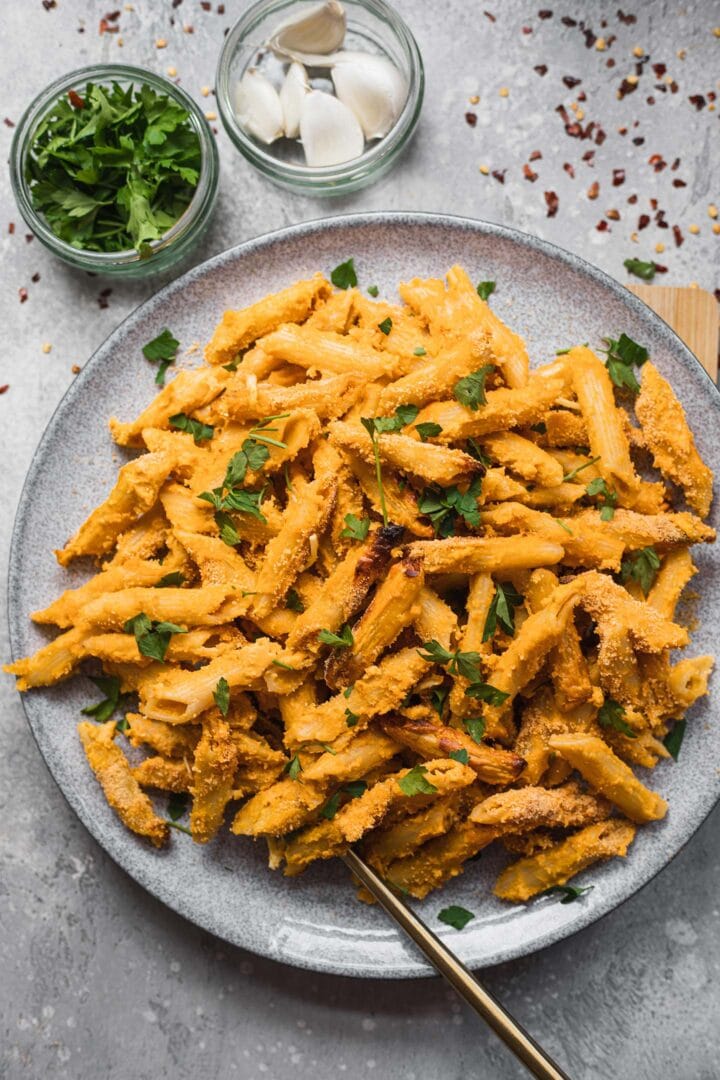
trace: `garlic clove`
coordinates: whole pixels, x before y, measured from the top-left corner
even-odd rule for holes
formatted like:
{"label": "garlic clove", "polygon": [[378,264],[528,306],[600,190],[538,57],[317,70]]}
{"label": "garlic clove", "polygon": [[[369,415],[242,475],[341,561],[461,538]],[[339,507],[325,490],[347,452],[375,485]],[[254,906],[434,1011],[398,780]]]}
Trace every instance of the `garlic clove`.
{"label": "garlic clove", "polygon": [[263,143],[269,144],[283,135],[284,129],[283,110],[278,93],[270,81],[256,69],[250,67],[243,75],[237,86],[235,101],[235,114],[242,128]]}
{"label": "garlic clove", "polygon": [[338,53],[333,59],[332,76],[337,98],[350,108],[359,121],[365,136],[369,140],[383,137],[391,129],[401,112],[407,96],[407,86],[403,75],[387,57],[368,53],[346,51]]}
{"label": "garlic clove", "polygon": [[306,10],[303,15],[287,19],[278,26],[268,44],[271,49],[277,54],[294,58],[293,53],[297,51],[324,54],[331,53],[340,48],[344,39],[346,28],[346,19],[345,12],[339,0],[326,0]]}
{"label": "garlic clove", "polygon": [[361,155],[364,148],[364,139],[361,127],[352,111],[331,94],[313,89],[303,100],[300,121],[300,135],[307,164],[316,167],[337,165]]}
{"label": "garlic clove", "polygon": [[285,135],[289,138],[297,138],[299,133],[300,117],[303,102],[310,89],[310,87],[304,67],[300,63],[293,62],[289,68],[279,93],[283,113]]}

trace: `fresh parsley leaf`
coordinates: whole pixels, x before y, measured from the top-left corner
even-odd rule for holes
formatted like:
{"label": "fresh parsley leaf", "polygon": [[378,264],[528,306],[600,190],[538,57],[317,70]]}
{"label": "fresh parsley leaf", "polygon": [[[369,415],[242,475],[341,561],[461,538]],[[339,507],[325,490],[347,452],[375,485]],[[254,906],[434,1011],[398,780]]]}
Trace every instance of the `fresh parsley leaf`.
{"label": "fresh parsley leaf", "polygon": [[481,281],[476,285],[476,290],[481,299],[487,301],[490,296],[496,289],[496,281]]}
{"label": "fresh parsley leaf", "polygon": [[378,328],[385,336],[389,335],[393,324],[392,319],[388,316],[378,324]]}
{"label": "fresh parsley leaf", "polygon": [[347,707],[344,714],[346,719],[346,726],[349,728],[356,726],[359,719],[359,714],[355,714]]}
{"label": "fresh parsley leaf", "polygon": [[82,714],[94,717],[99,722],[105,722],[110,719],[118,706],[120,699],[120,678],[113,676],[102,676],[94,677],[90,676],[91,680],[95,685],[105,696],[103,700],[82,709]]}
{"label": "fresh parsley leaf", "polygon": [[344,787],[344,791],[353,799],[358,798],[364,794],[368,786],[366,781],[362,780],[348,782]]}
{"label": "fresh parsley leaf", "polygon": [[433,794],[438,790],[436,786],[426,779],[427,767],[418,764],[409,770],[403,777],[398,780],[398,785],[405,795],[409,796],[413,796],[421,794]]}
{"label": "fresh parsley leaf", "polygon": [[214,427],[189,417],[182,412],[168,418],[171,426],[179,430],[192,434],[195,444],[199,445],[203,442],[212,439],[214,432]]}
{"label": "fresh parsley leaf", "polygon": [[419,346],[413,350],[413,355],[418,357],[422,356],[427,355],[425,347]]}
{"label": "fresh parsley leaf", "polygon": [[653,546],[648,546],[630,554],[627,558],[622,560],[621,567],[621,578],[623,582],[633,579],[640,585],[644,595],[648,595],[660,567],[660,559]]}
{"label": "fresh parsley leaf", "polygon": [[187,634],[187,629],[170,622],[164,621],[154,622],[143,612],[126,621],[124,625],[124,632],[134,634],[140,654],[164,663],[171,636],[175,634]]}
{"label": "fresh parsley leaf", "polygon": [[174,363],[179,346],[179,342],[166,326],[158,336],[143,346],[142,350],[144,357],[152,363],[158,363],[158,369],[155,379],[156,384],[160,386],[164,385],[165,374],[169,365]]}
{"label": "fresh parsley leaf", "polygon": [[442,685],[432,689],[430,693],[430,703],[440,719],[442,718],[446,701],[450,691],[450,687]]}
{"label": "fresh parsley leaf", "polygon": [[494,596],[487,615],[483,632],[483,642],[487,641],[495,634],[498,624],[508,634],[512,636],[515,632],[514,617],[514,609],[523,603],[523,598],[517,591],[511,583],[497,583]]}
{"label": "fresh parsley leaf", "polygon": [[352,648],[354,641],[353,635],[349,625],[345,624],[342,628],[339,635],[326,629],[319,630],[318,639],[320,643],[329,645],[335,648]]}
{"label": "fresh parsley leaf", "polygon": [[187,792],[174,792],[169,795],[167,802],[167,810],[169,817],[172,822],[177,822],[185,813],[188,805],[189,797]]}
{"label": "fresh parsley leaf", "polygon": [[425,651],[417,650],[422,659],[430,663],[437,663],[442,666],[446,666],[450,674],[463,676],[472,682],[480,681],[480,655],[476,652],[462,652],[458,650],[451,652],[434,639],[423,643],[422,647]]}
{"label": "fresh parsley leaf", "polygon": [[483,701],[495,707],[501,706],[510,695],[489,684],[482,682],[473,682],[465,691],[466,696]]}
{"label": "fresh parsley leaf", "polygon": [[379,293],[379,289],[377,285],[372,285],[367,288],[368,293],[371,297],[376,298]]}
{"label": "fresh parsley leaf", "polygon": [[290,588],[287,593],[285,599],[285,604],[286,608],[297,613],[303,613],[305,610],[305,606],[299,594],[294,588]]}
{"label": "fresh parsley leaf", "polygon": [[605,339],[607,359],[606,367],[613,383],[620,388],[625,388],[634,393],[639,392],[640,386],[634,372],[634,367],[640,367],[649,357],[648,350],[631,339],[623,332],[617,340],[610,338]]}
{"label": "fresh parsley leaf", "polygon": [[466,748],[460,748],[460,749],[451,751],[448,756],[452,759],[462,764],[467,765],[469,761],[469,754]]}
{"label": "fresh parsley leaf", "polygon": [[430,438],[436,437],[441,434],[443,429],[439,424],[432,422],[423,422],[415,426],[415,429],[420,436],[422,442],[426,441]]}
{"label": "fresh parsley leaf", "polygon": [[223,717],[227,717],[230,705],[230,688],[226,679],[222,676],[218,681],[213,692],[214,701]]}
{"label": "fresh parsley leaf", "polygon": [[608,486],[604,478],[599,477],[592,480],[586,487],[586,493],[592,497],[599,496],[602,500],[600,507],[600,516],[601,520],[611,520],[614,515],[618,497],[616,492]]}
{"label": "fresh parsley leaf", "polygon": [[477,411],[480,405],[485,405],[487,401],[485,394],[485,382],[488,375],[493,369],[493,365],[483,365],[483,367],[456,382],[453,393],[457,401],[473,411]]}
{"label": "fresh parsley leaf", "polygon": [[303,770],[298,754],[295,754],[289,762],[285,765],[283,772],[286,773],[289,778],[296,781]]}
{"label": "fresh parsley leaf", "polygon": [[339,808],[341,794],[340,791],[336,791],[333,795],[331,795],[320,810],[320,816],[328,820],[332,820],[336,815]]}
{"label": "fresh parsley leaf", "polygon": [[465,718],[463,722],[468,733],[476,743],[481,743],[485,733],[486,724],[484,718],[479,717],[473,718]]}
{"label": "fresh parsley leaf", "polygon": [[343,538],[364,541],[367,537],[370,526],[370,519],[367,517],[360,518],[350,512],[344,516],[345,527],[339,535]]}
{"label": "fresh parsley leaf", "polygon": [[583,895],[592,890],[594,886],[579,887],[568,885],[556,885],[546,890],[540,895],[558,895],[561,904],[567,904],[576,901]]}
{"label": "fresh parsley leaf", "polygon": [[165,575],[156,583],[155,588],[180,587],[183,585],[186,580],[185,575],[180,571],[174,571]]}
{"label": "fresh parsley leaf", "polygon": [[666,748],[674,760],[677,761],[685,734],[686,724],[686,720],[678,720],[663,741]]}
{"label": "fresh parsley leaf", "polygon": [[492,460],[482,449],[475,439],[471,438],[468,438],[467,443],[466,452],[476,460],[478,461],[487,468],[492,467]]}
{"label": "fresh parsley leaf", "polygon": [[[230,515],[224,511],[217,511],[213,517],[218,528],[220,537],[225,544],[232,547],[236,546],[241,542],[241,538]],[[201,494],[198,498],[204,498]]]}
{"label": "fresh parsley leaf", "polygon": [[656,271],[656,264],[651,261],[644,261],[634,258],[629,258],[624,260],[624,265],[628,272],[644,280],[649,281],[654,278]]}
{"label": "fresh parsley leaf", "polygon": [[339,289],[345,289],[357,286],[357,277],[353,259],[352,258],[336,266],[331,272],[330,276],[332,284]]}
{"label": "fresh parsley leaf", "polygon": [[636,738],[637,734],[624,718],[625,716],[625,710],[623,706],[612,698],[606,698],[603,704],[598,711],[597,719],[601,727],[616,730],[630,738]]}
{"label": "fresh parsley leaf", "polygon": [[354,684],[350,684],[343,692],[343,696],[348,700],[354,689]]}
{"label": "fresh parsley leaf", "polygon": [[481,522],[480,512],[477,501],[481,485],[481,479],[477,476],[466,492],[461,492],[457,486],[436,489],[430,488],[424,490],[418,504],[418,511],[430,518],[435,534],[443,538],[454,535],[456,526],[460,518],[469,528],[478,528]]}
{"label": "fresh parsley leaf", "polygon": [[572,529],[564,522],[560,518],[553,517],[553,521],[554,521],[567,533],[572,536],[574,535]]}
{"label": "fresh parsley leaf", "polygon": [[376,418],[361,417],[361,423],[371,438],[375,467],[376,479],[378,487],[378,494],[383,521],[386,528],[389,522],[383,486],[382,470],[377,439]]}
{"label": "fresh parsley leaf", "polygon": [[411,404],[406,405],[401,405],[396,408],[393,417],[379,417],[373,418],[374,426],[375,433],[391,433],[400,431],[402,428],[413,422],[419,412],[419,408]]}
{"label": "fresh parsley leaf", "polygon": [[576,467],[563,476],[563,482],[570,482],[581,472],[601,460],[600,455],[593,458]]}
{"label": "fresh parsley leaf", "polygon": [[462,930],[471,920],[475,918],[474,914],[463,907],[458,905],[451,905],[441,910],[438,914],[438,920],[452,927],[458,931]]}
{"label": "fresh parsley leaf", "polygon": [[296,671],[296,668],[278,659],[273,659],[271,662],[273,666],[289,671]]}
{"label": "fresh parsley leaf", "polygon": [[116,722],[116,730],[124,733],[131,729],[126,715]]}

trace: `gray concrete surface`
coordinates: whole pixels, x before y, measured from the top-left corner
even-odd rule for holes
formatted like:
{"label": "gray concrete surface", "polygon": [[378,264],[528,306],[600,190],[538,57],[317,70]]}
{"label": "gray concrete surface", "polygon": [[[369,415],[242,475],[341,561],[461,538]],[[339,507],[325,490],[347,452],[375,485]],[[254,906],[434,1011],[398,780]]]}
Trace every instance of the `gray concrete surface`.
{"label": "gray concrete surface", "polygon": [[[625,281],[624,257],[653,258],[655,243],[665,242],[663,283],[719,285],[720,236],[712,234],[708,203],[720,203],[718,111],[693,106],[688,96],[718,91],[720,3],[621,0],[623,12],[638,14],[634,26],[618,19],[618,3],[445,0],[444,4],[397,0],[424,52],[428,78],[426,105],[417,139],[397,170],[376,187],[338,202],[291,197],[252,174],[221,132],[222,190],[219,209],[198,260],[236,242],[290,222],[357,209],[441,209],[514,225],[573,249]],[[439,981],[397,984],[363,983],[287,970],[225,946],[163,909],[113,865],[74,818],[38,756],[10,679],[2,678],[0,781],[0,1077],[127,1080],[216,1077],[334,1080],[378,1075],[391,1080],[509,1080],[526,1074]],[[684,852],[646,889],[598,925],[538,955],[484,973],[488,985],[578,1080],[713,1080],[720,1075],[718,1036],[720,1029],[720,904],[717,897],[720,813],[716,810]],[[102,281],[69,271],[25,236],[4,169],[0,177],[0,297],[3,332],[0,372],[0,456],[3,463],[2,557],[5,562],[12,516],[27,465],[46,422],[80,364],[128,312],[160,283],[113,285],[107,309],[96,303]],[[203,11],[197,0],[120,3],[119,33],[98,35],[99,21],[112,5],[84,0],[60,0],[48,11],[39,0],[3,0],[0,10],[1,115],[16,121],[30,98],[55,76],[86,63],[118,58],[164,71],[174,66],[183,84],[212,110],[214,99],[200,97],[200,87],[210,85],[224,30],[245,5],[228,0],[225,14]],[[603,144],[569,137],[555,108],[585,90],[583,126],[595,119],[608,134]],[[640,46],[677,81],[678,93],[653,89],[662,79],[646,65],[637,91],[618,101],[620,78],[633,72],[634,46]],[[677,249],[671,233],[652,224],[630,239],[652,197],[686,239]],[[581,28],[562,25],[562,15],[584,20],[596,35],[617,36],[605,51],[587,46]],[[521,167],[538,148],[544,156],[531,162],[537,181],[524,180]],[[558,216],[546,217],[545,190],[559,195]],[[479,172],[480,164],[507,171],[504,184]],[[608,209],[621,212],[605,233],[595,227]],[[8,151],[13,130],[0,123],[2,151]],[[656,153],[668,164],[658,172],[647,160]],[[613,187],[610,175],[624,168],[625,184]],[[597,179],[600,197],[590,201],[585,192]],[[562,76],[583,78],[574,89],[563,85]],[[538,19],[541,6],[553,9],[553,18]],[[28,302],[19,304],[18,288],[28,287]],[[467,110],[477,113],[475,128],[463,118]],[[594,164],[581,159],[592,148]]]}

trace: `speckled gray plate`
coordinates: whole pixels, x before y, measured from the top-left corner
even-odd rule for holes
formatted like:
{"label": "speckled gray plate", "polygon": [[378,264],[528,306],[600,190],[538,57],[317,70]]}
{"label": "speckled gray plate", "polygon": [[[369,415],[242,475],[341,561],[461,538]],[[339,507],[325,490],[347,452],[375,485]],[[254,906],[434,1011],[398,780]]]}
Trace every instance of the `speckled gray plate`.
{"label": "speckled gray plate", "polygon": [[[678,390],[706,461],[720,470],[720,396],[696,360],[662,321],[622,286],[579,259],[534,238],[493,225],[436,215],[377,214],[337,218],[288,228],[220,254],[168,286],[132,314],[104,343],[70,388],[48,426],[33,460],[19,505],[11,553],[9,613],[14,656],[28,654],[47,638],[27,617],[82,577],[83,570],[61,571],[52,555],[110,488],[122,455],[109,439],[106,422],[110,415],[131,419],[154,395],[153,370],[141,356],[141,346],[167,325],[185,346],[206,340],[225,307],[240,307],[320,268],[326,271],[353,255],[362,287],[377,283],[383,295],[394,296],[396,282],[416,275],[440,275],[456,261],[466,266],[472,278],[497,280],[493,308],[525,337],[535,362],[551,359],[557,347],[625,332],[649,347],[654,360]],[[206,847],[195,846],[183,834],[173,834],[168,850],[159,853],[125,830],[106,803],[87,766],[74,729],[81,707],[97,697],[91,684],[81,677],[59,687],[32,692],[24,698],[29,723],[52,773],[74,810],[105,850],[142,885],[176,911],[220,937],[258,953],[297,966],[355,976],[408,977],[427,975],[430,970],[376,908],[358,903],[342,864],[318,864],[300,877],[288,880],[266,869],[264,845],[225,834]],[[492,852],[470,865],[465,875],[418,907],[466,963],[476,968],[523,955],[566,937],[610,911],[652,878],[692,835],[720,796],[720,728],[710,722],[716,708],[707,700],[694,709],[679,763],[660,764],[651,782],[671,803],[666,821],[640,830],[627,860],[614,860],[582,875],[581,883],[595,886],[581,901],[566,906],[544,898],[527,906],[508,906],[492,898],[491,885],[504,856]],[[720,605],[720,580],[710,550],[697,548],[700,573],[699,625],[689,653],[713,652]],[[439,908],[457,902],[477,914],[461,934],[436,922]]]}

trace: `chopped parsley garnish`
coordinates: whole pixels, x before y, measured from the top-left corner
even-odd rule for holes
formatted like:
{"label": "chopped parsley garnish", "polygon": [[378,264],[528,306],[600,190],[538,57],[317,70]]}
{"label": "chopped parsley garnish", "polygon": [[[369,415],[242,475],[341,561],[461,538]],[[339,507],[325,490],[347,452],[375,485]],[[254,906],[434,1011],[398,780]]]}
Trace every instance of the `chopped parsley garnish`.
{"label": "chopped parsley garnish", "polygon": [[479,668],[480,656],[477,652],[463,652],[459,650],[451,652],[434,639],[423,643],[422,648],[425,651],[417,650],[422,659],[430,663],[437,663],[446,667],[451,675],[460,675],[472,682],[479,682],[481,677]]}
{"label": "chopped parsley garnish", "polygon": [[285,606],[286,608],[299,614],[305,612],[305,606],[299,594],[294,588],[290,588],[287,593],[285,599]]}
{"label": "chopped parsley garnish", "polygon": [[443,909],[438,914],[438,920],[450,926],[459,931],[463,929],[471,920],[475,918],[474,914],[463,907],[458,905],[451,905]]}
{"label": "chopped parsley garnish", "polygon": [[563,482],[570,482],[581,472],[601,460],[599,455],[576,467],[563,476]]}
{"label": "chopped parsley garnish", "polygon": [[432,689],[430,693],[430,704],[441,720],[442,718],[446,701],[450,691],[449,687],[443,685]]}
{"label": "chopped parsley garnish", "polygon": [[174,571],[165,575],[156,583],[155,588],[181,587],[186,580],[185,575],[180,571]]}
{"label": "chopped parsley garnish", "polygon": [[644,280],[649,281],[654,278],[656,271],[656,264],[651,261],[644,261],[634,258],[629,258],[624,260],[624,265],[628,272]]}
{"label": "chopped parsley garnish", "polygon": [[514,615],[514,609],[523,603],[523,598],[517,591],[511,583],[497,583],[494,596],[490,606],[484,627],[482,641],[486,642],[495,634],[498,624],[508,634],[512,636],[515,632]]}
{"label": "chopped parsley garnish", "polygon": [[344,789],[351,798],[359,798],[367,789],[367,782],[363,780],[358,780],[349,782],[346,784]]}
{"label": "chopped parsley garnish", "polygon": [[425,347],[419,346],[413,350],[413,355],[418,357],[422,356],[427,355]]}
{"label": "chopped parsley garnish", "polygon": [[296,668],[278,659],[273,659],[271,662],[272,665],[284,670],[291,671],[296,671]]}
{"label": "chopped parsley garnish", "polygon": [[625,710],[623,706],[612,698],[606,698],[597,715],[598,722],[603,728],[616,730],[629,738],[636,738],[637,734],[624,718],[625,716]]}
{"label": "chopped parsley garnish", "polygon": [[371,297],[376,298],[379,293],[379,289],[377,285],[372,285],[367,288],[368,293]]}
{"label": "chopped parsley garnish", "polygon": [[58,98],[36,126],[25,167],[34,209],[43,215],[54,234],[80,251],[117,252],[135,248],[142,257],[152,255],[151,243],[161,238],[185,212],[193,197],[201,171],[201,146],[188,111],[178,101],[146,84],[122,86],[119,82],[99,84],[91,82]]}
{"label": "chopped parsley garnish", "polygon": [[192,435],[196,445],[200,445],[204,441],[212,439],[214,432],[214,427],[187,416],[185,413],[181,412],[170,417],[169,422],[172,427],[188,433]]}
{"label": "chopped parsley garnish", "polygon": [[230,688],[226,679],[222,676],[218,681],[213,692],[214,701],[223,717],[227,717],[230,705]]}
{"label": "chopped parsley garnish", "polygon": [[340,264],[333,269],[330,276],[332,284],[339,289],[346,289],[357,285],[357,277],[354,265],[354,261],[351,257],[350,259]]}
{"label": "chopped parsley garnish", "polygon": [[270,437],[266,432],[276,432],[278,428],[270,426],[273,421],[286,419],[291,415],[288,413],[269,416],[264,418],[254,427],[250,430],[250,435],[254,441],[261,441],[281,449],[286,449],[288,445],[284,442]]}
{"label": "chopped parsley garnish", "polygon": [[158,369],[155,379],[155,383],[160,386],[164,386],[167,368],[174,363],[180,343],[172,334],[168,328],[164,328],[160,334],[142,347],[142,351],[145,358],[152,363],[158,363]]}
{"label": "chopped parsley garnish", "polygon": [[355,714],[347,707],[344,714],[346,719],[346,726],[349,728],[356,726],[359,719],[359,714]]}
{"label": "chopped parsley garnish", "polygon": [[493,369],[493,365],[488,364],[456,382],[453,392],[457,401],[473,411],[477,411],[480,405],[485,405],[487,401],[485,394],[485,382],[488,375]]}
{"label": "chopped parsley garnish", "polygon": [[320,815],[328,820],[332,820],[336,815],[339,808],[341,795],[340,791],[336,791],[333,795],[331,795],[323,806],[320,811]]}
{"label": "chopped parsley garnish", "polygon": [[599,496],[602,500],[600,507],[600,518],[604,521],[611,520],[614,515],[618,497],[616,492],[608,486],[604,478],[599,477],[592,480],[586,487],[586,493],[592,497]]}
{"label": "chopped parsley garnish", "polygon": [[91,680],[105,697],[100,701],[82,709],[82,714],[91,716],[99,722],[105,722],[110,719],[118,706],[120,701],[120,678],[113,676],[102,676],[94,677],[90,676]]}
{"label": "chopped parsley garnish", "polygon": [[427,439],[436,437],[442,433],[442,426],[433,422],[423,422],[415,426],[415,429],[418,433],[422,442],[428,441]]}
{"label": "chopped parsley garnish", "polygon": [[466,696],[483,701],[495,707],[501,706],[510,695],[506,692],[502,691],[488,683],[482,682],[473,682],[465,691]]}
{"label": "chopped parsley garnish", "polygon": [[636,581],[640,586],[645,596],[647,596],[652,586],[660,566],[660,559],[652,545],[630,554],[627,558],[622,560],[621,567],[621,580],[625,582],[631,579]]}
{"label": "chopped parsley garnish", "polygon": [[320,630],[318,634],[318,641],[323,644],[336,648],[352,648],[354,641],[353,635],[349,625],[345,624],[342,628],[339,635],[329,630],[325,629]]}
{"label": "chopped parsley garnish", "polygon": [[460,749],[451,751],[448,756],[452,759],[464,765],[467,765],[469,761],[469,754],[466,748],[460,748]]}
{"label": "chopped parsley garnish", "polygon": [[492,460],[482,449],[475,439],[474,440],[471,436],[467,441],[466,451],[468,454],[487,468],[492,467]]}
{"label": "chopped parsley garnish", "polygon": [[174,634],[186,634],[188,630],[171,622],[163,621],[156,622],[150,619],[145,613],[141,612],[124,623],[124,632],[134,634],[139,651],[143,655],[160,662],[164,662],[170,639]]}
{"label": "chopped parsley garnish", "polygon": [[209,492],[201,492],[197,497],[211,504],[215,510],[215,521],[224,542],[230,546],[238,545],[241,538],[228,511],[232,511],[250,514],[263,523],[267,522],[260,508],[265,489],[258,492],[239,488],[249,471],[258,472],[270,456],[268,449],[253,438],[248,438],[243,442],[241,450],[235,453],[228,464],[223,484]]}
{"label": "chopped parsley garnish", "polygon": [[649,352],[645,347],[638,344],[622,332],[618,340],[608,338],[604,339],[607,348],[606,368],[613,383],[620,388],[625,388],[636,394],[641,388],[634,373],[634,367],[640,367],[649,358]]}
{"label": "chopped parsley garnish", "polygon": [[174,792],[168,797],[167,806],[167,811],[171,822],[177,822],[185,813],[188,805],[189,797],[187,792]]}
{"label": "chopped parsley garnish", "polygon": [[403,777],[398,780],[398,785],[405,795],[409,796],[413,796],[421,794],[433,794],[438,790],[436,786],[426,779],[427,767],[418,764],[409,770]]}
{"label": "chopped parsley garnish", "polygon": [[382,470],[377,439],[377,433],[376,418],[361,417],[361,422],[371,439],[375,467],[376,479],[378,487],[378,494],[383,521],[384,526],[387,526],[389,521],[385,499],[382,474]]}
{"label": "chopped parsley garnish", "polygon": [[378,328],[385,336],[389,335],[392,328],[392,319],[388,316],[378,324]]}
{"label": "chopped parsley garnish", "polygon": [[496,289],[496,281],[481,281],[476,285],[476,290],[481,299],[487,301],[490,296]]}
{"label": "chopped parsley garnish", "polygon": [[468,733],[476,743],[481,743],[485,733],[486,724],[484,718],[479,717],[473,718],[465,718],[463,722]]}
{"label": "chopped parsley garnish", "polygon": [[678,720],[663,741],[666,748],[674,760],[677,761],[685,733],[686,725],[686,720]]}
{"label": "chopped parsley garnish", "polygon": [[341,795],[344,793],[351,799],[359,798],[367,789],[367,785],[365,781],[351,781],[341,789],[337,791],[329,798],[320,811],[321,816],[331,821],[336,815],[339,808]]}
{"label": "chopped parsley garnish", "polygon": [[430,518],[435,534],[443,538],[454,535],[456,525],[461,518],[468,527],[475,528],[479,527],[481,520],[477,500],[481,485],[481,478],[476,476],[466,492],[461,492],[457,486],[436,489],[428,488],[423,491],[418,504],[418,512]]}
{"label": "chopped parsley garnish", "polygon": [[295,754],[285,766],[283,772],[286,773],[289,778],[293,780],[297,780],[299,775],[303,770],[298,754]]}
{"label": "chopped parsley garnish", "polygon": [[575,901],[585,894],[592,890],[594,886],[579,887],[568,885],[555,885],[544,891],[541,895],[557,895],[561,904],[567,904]]}
{"label": "chopped parsley garnish", "polygon": [[343,538],[364,541],[367,537],[371,523],[369,517],[364,517],[360,518],[350,512],[344,516],[345,527],[339,535]]}

